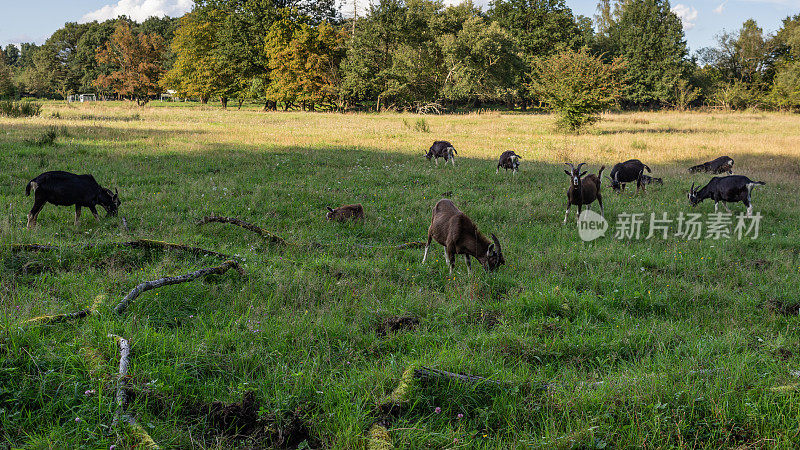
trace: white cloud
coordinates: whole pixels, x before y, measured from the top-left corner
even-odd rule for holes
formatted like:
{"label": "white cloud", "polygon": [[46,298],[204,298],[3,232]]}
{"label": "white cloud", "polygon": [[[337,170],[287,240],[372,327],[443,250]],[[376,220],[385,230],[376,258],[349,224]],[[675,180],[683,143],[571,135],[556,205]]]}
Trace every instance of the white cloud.
{"label": "white cloud", "polygon": [[727,0],[722,3],[716,8],[712,11],[716,14],[722,14],[728,2]]}
{"label": "white cloud", "polygon": [[193,4],[193,0],[120,0],[115,4],[108,4],[99,9],[88,13],[83,16],[82,20],[87,22],[95,20],[102,21],[115,18],[119,16],[124,15],[136,21],[142,21],[152,16],[160,17],[165,16],[178,17],[191,10]]}
{"label": "white cloud", "polygon": [[696,24],[695,22],[698,16],[698,12],[695,8],[691,6],[687,6],[679,3],[674,6],[672,10],[680,19],[683,25],[683,28],[686,30],[692,29]]}

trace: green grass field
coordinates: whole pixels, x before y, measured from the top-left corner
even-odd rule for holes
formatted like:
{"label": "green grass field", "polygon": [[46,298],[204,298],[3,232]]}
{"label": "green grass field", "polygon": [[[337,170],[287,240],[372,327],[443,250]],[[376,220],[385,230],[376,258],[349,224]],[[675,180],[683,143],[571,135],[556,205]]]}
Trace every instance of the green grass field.
{"label": "green grass field", "polygon": [[[800,440],[800,344],[800,257],[800,116],[774,114],[643,113],[612,115],[584,135],[565,135],[553,130],[552,115],[493,114],[424,117],[430,132],[416,131],[418,116],[385,114],[266,113],[158,103],[141,109],[124,103],[69,105],[49,102],[38,119],[0,119],[0,193],[2,245],[0,276],[0,448],[147,448],[132,427],[109,428],[116,408],[115,391],[120,351],[109,333],[125,337],[132,344],[128,412],[161,448],[385,448],[368,433],[376,422],[387,427],[394,448],[582,448],[671,447],[797,448]],[[725,154],[736,159],[735,172],[768,183],[753,192],[755,210],[763,215],[759,239],[616,239],[611,235],[589,243],[580,240],[573,221],[562,227],[568,182],[562,162],[589,162],[590,171],[630,158],[642,158],[665,183],[640,196],[616,195],[604,185],[606,217],[613,223],[619,213],[713,212],[710,200],[691,210],[685,195],[693,181],[703,185],[711,175],[686,173],[687,166]],[[461,258],[449,277],[441,245],[432,247],[432,259],[422,266],[422,248],[395,250],[395,245],[425,239],[432,206],[446,193],[487,233],[497,233],[508,264],[491,274],[474,265],[470,276]],[[120,215],[97,222],[86,212],[76,228],[72,207],[45,206],[35,231],[25,230],[25,219],[33,200],[23,194],[28,180],[49,169],[93,174],[103,186],[120,189]],[[119,316],[113,306],[138,283],[222,263],[220,258],[159,249],[120,248],[105,244],[143,238],[194,246],[241,256],[245,277],[233,271],[143,293]],[[421,366],[484,377],[500,383],[412,380],[395,409],[384,405],[406,369]],[[278,234],[292,245],[271,244],[254,233],[226,224],[195,225],[196,220],[213,214],[236,217]],[[325,221],[325,205],[362,202],[368,216],[363,223],[338,224]],[[422,155],[435,139],[451,140],[460,154],[455,166],[428,163]],[[102,299],[96,315],[56,324],[23,323],[30,318],[87,309]],[[511,148],[524,157],[519,175],[495,174],[496,156]],[[385,320],[398,314],[418,317],[418,326],[386,332]],[[48,252],[12,251],[10,244],[51,244],[59,248]],[[53,125],[59,134],[53,146],[33,143]],[[218,412],[244,405],[251,414],[237,421]]]}

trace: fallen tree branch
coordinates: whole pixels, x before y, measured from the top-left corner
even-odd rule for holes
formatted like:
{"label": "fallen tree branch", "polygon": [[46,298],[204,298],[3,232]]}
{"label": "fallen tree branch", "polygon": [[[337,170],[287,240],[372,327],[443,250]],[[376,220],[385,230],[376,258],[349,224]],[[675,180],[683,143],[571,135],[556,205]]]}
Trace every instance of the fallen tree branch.
{"label": "fallen tree branch", "polygon": [[[144,239],[139,239],[133,241],[106,243],[93,243],[77,246],[80,248],[91,248],[108,246],[111,247],[152,248],[158,248],[183,251],[197,255],[202,254],[219,257],[225,259],[240,259],[237,257],[206,249],[159,241]],[[11,250],[15,252],[24,251],[54,251],[63,248],[54,245],[32,244],[13,244]]]}
{"label": "fallen tree branch", "polygon": [[128,381],[128,370],[130,354],[130,346],[129,341],[124,338],[110,333],[108,337],[113,339],[118,343],[120,350],[120,356],[119,367],[116,386],[116,398],[117,406],[111,426],[111,430],[116,427],[122,414],[126,412],[128,404],[128,397],[127,393]]}
{"label": "fallen tree branch", "polygon": [[35,317],[24,321],[21,325],[47,325],[81,319],[86,317],[96,312],[98,307],[101,305],[105,297],[104,295],[98,295],[90,308],[81,310],[75,312]]}
{"label": "fallen tree branch", "polygon": [[235,225],[253,232],[270,242],[283,245],[287,245],[287,242],[282,238],[273,233],[253,224],[232,217],[212,216],[206,216],[196,222],[196,225],[201,226],[210,223],[226,223]]}
{"label": "fallen tree branch", "polygon": [[166,277],[155,280],[142,282],[135,287],[119,302],[115,308],[116,314],[122,314],[131,302],[141,294],[146,291],[164,286],[177,284],[191,281],[203,276],[213,274],[222,274],[232,268],[242,275],[246,273],[236,261],[228,260],[218,266],[208,267],[176,277]]}
{"label": "fallen tree branch", "polygon": [[109,430],[114,430],[120,422],[126,423],[130,428],[131,432],[138,442],[135,447],[155,450],[160,448],[142,426],[137,423],[135,419],[127,414],[129,398],[128,393],[129,386],[128,379],[128,369],[130,361],[130,344],[126,339],[109,333],[108,337],[115,339],[120,347],[120,355],[119,370],[117,378],[116,398],[117,408]]}
{"label": "fallen tree branch", "polygon": [[503,384],[499,381],[493,380],[478,376],[466,374],[460,374],[444,371],[423,366],[414,370],[414,376],[421,380],[428,380],[439,379],[454,380],[466,383],[490,383],[498,385]]}

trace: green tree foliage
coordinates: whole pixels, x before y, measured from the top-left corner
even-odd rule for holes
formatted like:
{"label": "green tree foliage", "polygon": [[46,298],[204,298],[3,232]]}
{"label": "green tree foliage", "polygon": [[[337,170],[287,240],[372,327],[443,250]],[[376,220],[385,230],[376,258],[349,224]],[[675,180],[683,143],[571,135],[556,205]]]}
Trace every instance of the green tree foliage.
{"label": "green tree foliage", "polygon": [[670,9],[669,0],[628,0],[620,5],[619,19],[612,24],[608,31],[608,56],[620,56],[627,61],[627,83],[624,88],[623,99],[627,104],[639,107],[651,107],[673,103],[675,89],[687,69],[687,50],[681,21]]}
{"label": "green tree foliage", "polygon": [[446,99],[467,101],[477,99],[482,101],[507,100],[519,97],[513,87],[519,84],[523,65],[515,41],[509,31],[503,28],[496,22],[488,22],[483,18],[475,16],[468,19],[458,33],[444,35],[440,40],[444,57],[445,67],[448,71],[444,81],[442,94]]}
{"label": "green tree foliage", "polygon": [[567,50],[551,56],[538,58],[533,61],[532,79],[529,85],[531,92],[540,97],[550,108],[559,114],[559,124],[568,129],[575,131],[600,119],[598,113],[615,105],[623,91],[626,63],[620,58],[616,58],[610,63],[606,63],[600,58],[589,54],[585,48],[579,51]]}
{"label": "green tree foliage", "polygon": [[343,42],[344,38],[343,33],[326,22],[315,26],[288,18],[274,23],[266,39],[266,50],[270,60],[271,82],[266,88],[266,95],[273,100],[288,105],[299,103],[313,110],[316,105],[322,105],[341,107],[338,103],[341,81],[339,66],[344,54]]}
{"label": "green tree foliage", "polygon": [[800,14],[784,19],[783,24],[776,34],[773,43],[774,55],[776,60],[774,80],[770,94],[770,101],[776,107],[781,109],[800,110]]}
{"label": "green tree foliage", "polygon": [[10,68],[6,61],[6,56],[4,51],[0,48],[0,98],[12,97],[15,93],[15,89]]}
{"label": "green tree foliage", "polygon": [[7,66],[15,66],[20,56],[20,50],[13,44],[8,44],[3,51],[4,56],[4,60]]}
{"label": "green tree foliage", "polygon": [[211,7],[197,8],[192,12],[182,17],[171,44],[172,51],[176,56],[172,67],[161,81],[161,85],[167,88],[176,90],[180,95],[199,97],[204,104],[213,96],[219,96],[224,108],[227,104],[227,99],[233,95],[236,87],[236,76],[223,53],[219,51],[219,41],[218,36],[222,19],[221,12]]}

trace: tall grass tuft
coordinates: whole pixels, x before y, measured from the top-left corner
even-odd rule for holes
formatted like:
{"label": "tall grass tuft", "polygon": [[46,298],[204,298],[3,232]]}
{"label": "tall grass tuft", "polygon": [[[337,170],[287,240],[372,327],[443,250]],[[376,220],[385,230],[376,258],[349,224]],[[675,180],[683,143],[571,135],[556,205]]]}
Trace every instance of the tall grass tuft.
{"label": "tall grass tuft", "polygon": [[63,127],[50,126],[40,135],[34,139],[28,142],[34,145],[41,147],[55,145],[56,139],[60,136],[65,136],[68,134],[66,128],[62,126]]}
{"label": "tall grass tuft", "polygon": [[18,117],[26,117],[39,116],[43,107],[39,102],[24,101],[18,101],[4,100],[0,102],[0,115],[4,116],[17,118]]}

